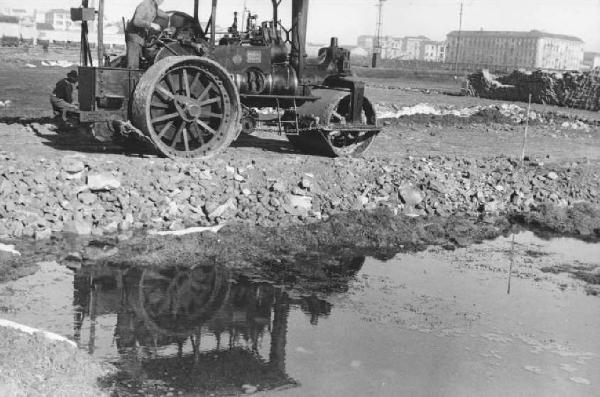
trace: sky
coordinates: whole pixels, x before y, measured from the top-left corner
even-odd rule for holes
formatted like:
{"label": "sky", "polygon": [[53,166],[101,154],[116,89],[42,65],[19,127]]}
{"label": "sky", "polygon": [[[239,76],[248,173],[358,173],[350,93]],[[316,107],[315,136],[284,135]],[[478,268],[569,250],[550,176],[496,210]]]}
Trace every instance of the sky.
{"label": "sky", "polygon": [[[600,51],[600,0],[463,0],[463,11],[462,30],[508,30],[527,31],[536,29],[552,33],[572,35],[584,39],[586,51]],[[447,33],[459,27],[460,0],[386,0],[383,4],[383,19],[382,34],[396,37],[423,35],[438,41],[444,40]],[[378,0],[312,0],[309,9],[308,42],[327,44],[331,36],[337,36],[342,44],[354,45],[358,36],[363,34],[374,35],[376,30]],[[244,5],[254,13],[259,14],[259,20],[266,20],[271,13],[271,2],[267,0],[220,0],[217,24],[221,26],[230,26],[234,11],[242,11]],[[53,8],[67,8],[79,6],[78,0],[0,0],[0,10],[7,7],[46,10]],[[112,21],[120,21],[122,16],[130,19],[138,0],[105,0],[107,17]],[[165,10],[178,10],[192,13],[193,0],[165,0],[161,8]],[[289,5],[292,0],[283,0],[281,13],[284,24],[289,25]],[[201,5],[200,12],[201,19],[210,13],[210,0],[200,0]]]}

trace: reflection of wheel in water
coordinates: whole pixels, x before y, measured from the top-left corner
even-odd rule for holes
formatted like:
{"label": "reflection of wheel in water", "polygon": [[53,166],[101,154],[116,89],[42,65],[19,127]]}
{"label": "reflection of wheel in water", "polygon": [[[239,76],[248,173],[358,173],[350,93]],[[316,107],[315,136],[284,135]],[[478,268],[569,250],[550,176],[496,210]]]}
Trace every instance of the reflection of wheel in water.
{"label": "reflection of wheel in water", "polygon": [[140,277],[138,294],[139,314],[148,328],[157,332],[168,335],[179,335],[185,337],[205,322],[211,319],[227,300],[229,293],[229,284],[227,272],[223,268],[214,266],[201,266],[194,269],[180,269],[176,268],[155,270],[151,269],[145,269]]}

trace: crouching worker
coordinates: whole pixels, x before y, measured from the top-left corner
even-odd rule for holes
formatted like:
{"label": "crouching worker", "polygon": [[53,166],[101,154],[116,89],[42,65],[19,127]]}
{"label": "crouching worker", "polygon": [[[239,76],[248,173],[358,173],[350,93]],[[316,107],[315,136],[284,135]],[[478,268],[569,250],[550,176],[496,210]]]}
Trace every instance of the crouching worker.
{"label": "crouching worker", "polygon": [[51,95],[50,100],[55,116],[60,116],[65,122],[69,113],[78,113],[79,111],[78,106],[73,103],[73,92],[76,88],[76,84],[78,80],[78,76],[76,70],[71,70],[67,75],[67,77],[62,79],[56,83],[56,86]]}

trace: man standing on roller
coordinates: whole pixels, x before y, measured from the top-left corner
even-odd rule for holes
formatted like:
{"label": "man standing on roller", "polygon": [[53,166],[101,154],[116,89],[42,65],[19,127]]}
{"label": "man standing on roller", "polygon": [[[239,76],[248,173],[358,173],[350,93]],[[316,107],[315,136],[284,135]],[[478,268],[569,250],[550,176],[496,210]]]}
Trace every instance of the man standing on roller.
{"label": "man standing on roller", "polygon": [[137,7],[131,21],[127,24],[126,33],[127,55],[127,66],[131,69],[138,69],[140,58],[142,55],[142,49],[146,42],[148,35],[151,30],[156,31],[161,31],[161,26],[154,21],[158,17],[168,19],[168,14],[158,8],[162,4],[164,0],[143,0]]}

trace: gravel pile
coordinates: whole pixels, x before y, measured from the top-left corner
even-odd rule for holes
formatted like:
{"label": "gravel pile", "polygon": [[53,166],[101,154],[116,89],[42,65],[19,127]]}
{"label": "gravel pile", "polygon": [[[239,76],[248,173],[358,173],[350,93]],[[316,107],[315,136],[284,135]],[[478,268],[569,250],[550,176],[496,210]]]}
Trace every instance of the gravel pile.
{"label": "gravel pile", "polygon": [[305,156],[293,156],[275,166],[266,160],[213,160],[209,163],[177,163],[167,159],[122,158],[112,161],[81,155],[66,156],[59,160],[37,159],[29,160],[17,158],[12,153],[0,153],[0,238],[21,238],[49,239],[53,233],[66,232],[81,235],[115,235],[124,240],[129,238],[135,229],[178,230],[193,226],[206,226],[225,223],[247,223],[265,226],[279,226],[315,222],[347,210],[372,210],[378,207],[388,207],[395,213],[411,216],[494,213],[525,211],[544,202],[564,207],[580,201],[595,203],[600,201],[600,180],[597,175],[586,175],[586,166],[576,163],[550,168],[538,161],[527,161],[522,170],[518,162],[506,157],[481,160],[460,159],[449,157],[409,158],[390,160],[342,159],[323,159],[318,168],[307,166]]}

